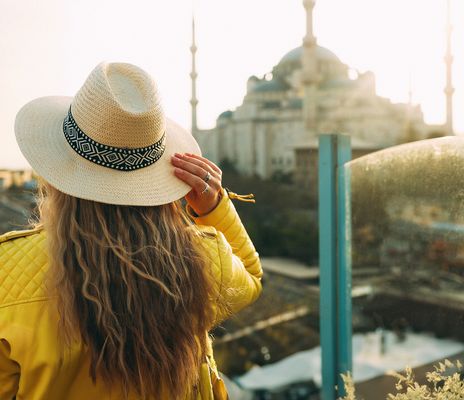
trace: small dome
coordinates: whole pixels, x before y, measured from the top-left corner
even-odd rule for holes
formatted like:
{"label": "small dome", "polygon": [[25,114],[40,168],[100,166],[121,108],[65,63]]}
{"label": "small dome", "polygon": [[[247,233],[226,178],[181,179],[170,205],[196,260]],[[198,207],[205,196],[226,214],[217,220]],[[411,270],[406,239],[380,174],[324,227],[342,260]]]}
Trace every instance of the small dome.
{"label": "small dome", "polygon": [[222,112],[218,117],[218,119],[222,119],[231,118],[233,114],[234,113],[230,110],[229,110]]}
{"label": "small dome", "polygon": [[274,79],[267,81],[269,80],[263,80],[257,83],[253,89],[254,92],[268,92],[285,91],[289,89],[289,85],[282,80],[280,79],[274,78]]}

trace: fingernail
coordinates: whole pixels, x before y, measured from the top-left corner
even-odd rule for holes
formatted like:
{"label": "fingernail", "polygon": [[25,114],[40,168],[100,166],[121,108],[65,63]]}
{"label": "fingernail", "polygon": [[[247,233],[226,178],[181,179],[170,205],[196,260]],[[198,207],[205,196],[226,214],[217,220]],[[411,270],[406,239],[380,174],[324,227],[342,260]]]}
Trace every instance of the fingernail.
{"label": "fingernail", "polygon": [[183,173],[182,172],[182,170],[178,168],[174,168],[174,173],[179,174]]}
{"label": "fingernail", "polygon": [[179,153],[175,153],[175,157],[182,158],[183,156],[183,155]]}

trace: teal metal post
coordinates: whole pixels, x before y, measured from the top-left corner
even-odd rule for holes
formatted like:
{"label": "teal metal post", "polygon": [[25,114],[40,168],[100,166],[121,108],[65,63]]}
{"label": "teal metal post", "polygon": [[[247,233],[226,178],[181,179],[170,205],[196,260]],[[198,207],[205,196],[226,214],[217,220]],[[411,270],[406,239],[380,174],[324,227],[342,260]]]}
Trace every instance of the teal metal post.
{"label": "teal metal post", "polygon": [[336,135],[321,135],[319,139],[319,240],[320,290],[320,332],[322,379],[322,400],[332,400],[336,398],[335,386],[337,382],[337,334],[336,330],[337,324],[336,284],[337,245],[336,240],[336,164],[337,160],[336,153]]}
{"label": "teal metal post", "polygon": [[351,150],[349,137],[338,135],[320,135],[319,140],[319,199],[320,283],[320,330],[322,373],[322,400],[333,400],[344,394],[340,374],[352,370],[351,279],[351,239],[349,215],[350,211],[350,198],[349,171],[345,170],[344,164],[351,159]]}

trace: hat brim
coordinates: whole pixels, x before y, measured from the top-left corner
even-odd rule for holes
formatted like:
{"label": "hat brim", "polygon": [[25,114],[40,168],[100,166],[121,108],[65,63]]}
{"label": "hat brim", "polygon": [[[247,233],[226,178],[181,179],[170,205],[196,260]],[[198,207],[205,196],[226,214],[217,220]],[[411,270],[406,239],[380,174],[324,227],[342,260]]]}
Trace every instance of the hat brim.
{"label": "hat brim", "polygon": [[116,170],[96,164],[84,158],[74,151],[68,143],[63,133],[63,121],[66,116],[72,101],[72,97],[58,97],[54,96],[36,99],[28,103],[18,112],[15,123],[16,139],[21,151],[35,172],[60,191],[76,197],[110,204],[151,206],[165,204],[178,200],[187,194],[192,189],[174,175],[174,168],[171,163],[171,156],[175,153],[186,153],[201,154],[198,144],[189,132],[170,119],[166,118],[166,146],[162,157],[151,165],[134,171],[124,171]]}

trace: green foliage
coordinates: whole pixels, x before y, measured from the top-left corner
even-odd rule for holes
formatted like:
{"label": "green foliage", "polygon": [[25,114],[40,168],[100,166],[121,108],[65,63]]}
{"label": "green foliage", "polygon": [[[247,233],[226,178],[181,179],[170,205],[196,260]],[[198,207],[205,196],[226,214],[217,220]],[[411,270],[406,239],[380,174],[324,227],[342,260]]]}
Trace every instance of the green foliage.
{"label": "green foliage", "polygon": [[271,180],[272,181],[278,183],[288,184],[292,184],[293,182],[293,174],[291,173],[285,173],[281,171],[277,171],[272,175]]}
{"label": "green foliage", "polygon": [[244,177],[240,175],[227,165],[222,165],[223,169],[223,184],[234,192],[242,194],[254,193],[256,201],[255,205],[238,201],[234,203],[260,255],[272,257],[286,257],[293,258],[308,264],[317,263],[318,255],[318,232],[316,206],[317,202],[317,193],[299,189],[294,186],[274,181],[265,181],[255,177]]}
{"label": "green foliage", "polygon": [[238,173],[236,169],[235,164],[228,159],[226,158],[222,160],[221,160],[219,164],[218,165],[224,174],[237,175]]}

